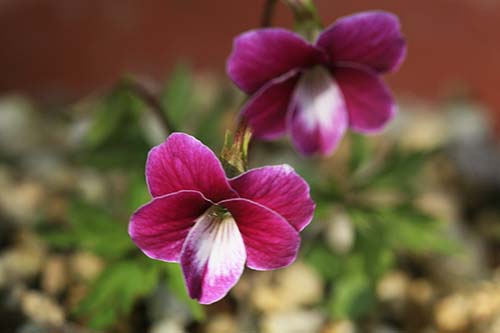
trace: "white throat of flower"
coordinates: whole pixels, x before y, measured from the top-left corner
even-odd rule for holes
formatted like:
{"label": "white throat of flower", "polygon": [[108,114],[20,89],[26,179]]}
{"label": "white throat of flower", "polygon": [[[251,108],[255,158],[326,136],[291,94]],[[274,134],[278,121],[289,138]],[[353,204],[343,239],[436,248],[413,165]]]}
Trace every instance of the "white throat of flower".
{"label": "white throat of flower", "polygon": [[336,89],[336,85],[332,85],[333,77],[324,66],[316,66],[305,71],[301,77],[295,90],[294,99],[296,103],[300,103],[302,109],[308,111],[301,114],[301,119],[307,129],[313,129],[319,124],[331,124],[332,111],[336,109],[335,105],[339,103],[343,103],[343,99],[340,90]]}

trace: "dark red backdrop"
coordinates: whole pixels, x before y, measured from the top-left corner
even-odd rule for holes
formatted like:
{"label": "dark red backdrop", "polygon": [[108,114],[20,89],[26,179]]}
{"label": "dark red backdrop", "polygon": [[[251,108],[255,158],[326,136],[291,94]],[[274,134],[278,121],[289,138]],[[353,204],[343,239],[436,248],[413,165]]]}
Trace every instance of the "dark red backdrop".
{"label": "dark red backdrop", "polygon": [[[187,59],[199,69],[213,69],[222,71],[234,36],[240,32],[257,26],[263,1],[203,0],[1,0],[0,8],[0,92],[15,91],[26,92],[43,101],[70,101],[93,90],[110,84],[125,72],[141,73],[160,79],[165,77],[176,62]],[[356,11],[371,9],[387,9],[400,15],[409,44],[409,56],[398,74],[388,78],[392,86],[400,93],[430,99],[445,98],[463,89],[490,107],[500,120],[500,4],[494,0],[428,0],[412,1],[390,0],[316,0],[324,23],[328,24],[337,17]],[[292,19],[286,8],[279,4],[274,24],[289,27]]]}

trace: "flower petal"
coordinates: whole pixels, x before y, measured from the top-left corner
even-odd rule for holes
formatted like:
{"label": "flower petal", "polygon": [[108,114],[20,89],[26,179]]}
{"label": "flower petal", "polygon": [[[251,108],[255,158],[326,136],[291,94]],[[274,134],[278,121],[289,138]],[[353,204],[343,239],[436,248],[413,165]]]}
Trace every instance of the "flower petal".
{"label": "flower petal", "polygon": [[189,230],[193,225],[196,219],[200,216],[210,207],[211,203],[203,197],[201,193],[194,191],[181,191],[158,197],[157,197],[137,210],[132,216],[129,225],[129,233],[134,243],[148,256],[154,259],[170,262],[178,262],[184,241],[188,234]]}
{"label": "flower petal", "polygon": [[310,222],[313,216],[315,205],[310,196],[308,184],[288,165],[279,165],[277,166],[268,166],[250,170],[230,180],[231,187],[239,193],[240,197],[251,200],[271,209],[279,214],[283,217],[298,231],[303,230]]}
{"label": "flower petal", "polygon": [[279,28],[268,28],[249,31],[240,35],[235,39],[232,52],[227,63],[227,72],[229,76],[239,88],[249,94],[253,94],[268,81],[284,74],[293,69],[306,67],[317,63],[324,56],[321,51],[317,49],[298,35],[290,31]]}
{"label": "flower petal", "polygon": [[249,124],[252,129],[253,136],[263,139],[273,139],[283,135],[286,131],[286,116],[295,85],[299,77],[297,72],[292,71],[280,77],[270,81],[259,90],[246,104],[242,110],[242,115],[247,119]]}
{"label": "flower petal", "polygon": [[345,103],[349,114],[349,125],[353,131],[367,134],[379,132],[394,116],[396,112],[396,105],[392,96],[389,90],[378,76],[367,69],[357,68],[337,68],[334,75],[344,96]]}
{"label": "flower petal", "polygon": [[388,12],[378,11],[369,11],[341,18],[321,33],[317,41],[316,45],[324,49],[330,56],[334,63],[341,62],[348,62],[362,64],[369,67],[378,72],[384,72],[396,70],[404,59],[406,54],[406,43],[400,29],[400,24],[397,16]]}
{"label": "flower petal", "polygon": [[300,80],[295,90],[290,110],[289,119],[292,139],[295,146],[298,151],[306,155],[312,154],[318,152],[323,155],[328,155],[335,149],[346,131],[348,122],[344,99],[338,86],[330,74],[323,67],[317,67],[307,71]]}
{"label": "flower petal", "polygon": [[247,267],[258,270],[268,270],[284,267],[292,263],[296,258],[300,243],[300,238],[298,233],[285,219],[275,212],[264,206],[246,199],[231,199],[220,202],[220,205],[228,209],[235,220],[242,235],[245,244],[247,256]]}
{"label": "flower petal", "polygon": [[183,248],[181,258],[181,264],[189,294],[193,298],[204,304],[209,304],[217,301],[224,297],[237,282],[243,271],[246,258],[245,248],[241,234],[233,218],[229,217],[222,219],[215,217],[208,213],[201,217],[189,233]]}
{"label": "flower petal", "polygon": [[154,198],[155,197],[182,190],[192,190],[199,191],[209,199],[215,202],[220,200],[237,196],[235,192],[230,188],[221,164],[213,152],[206,146],[192,136],[182,133],[175,133],[170,135],[164,143],[153,148],[149,153],[146,165],[146,177],[150,192]]}

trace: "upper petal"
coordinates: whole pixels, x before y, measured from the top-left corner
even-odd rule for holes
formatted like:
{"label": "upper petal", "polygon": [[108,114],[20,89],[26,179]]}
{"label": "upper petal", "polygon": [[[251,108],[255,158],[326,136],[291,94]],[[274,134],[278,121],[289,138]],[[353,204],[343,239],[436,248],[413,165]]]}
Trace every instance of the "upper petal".
{"label": "upper petal", "polygon": [[239,193],[240,197],[248,199],[261,204],[271,209],[279,214],[283,217],[298,231],[303,230],[310,222],[313,216],[315,205],[310,196],[308,184],[288,165],[280,165],[276,166],[268,166],[250,170],[230,180],[231,186]]}
{"label": "upper petal", "polygon": [[337,68],[334,75],[344,96],[349,116],[349,125],[354,131],[366,134],[380,132],[394,116],[396,112],[396,105],[390,92],[379,76],[367,69],[359,68],[349,68]]}
{"label": "upper petal", "polygon": [[211,203],[203,197],[201,193],[194,191],[180,191],[163,196],[157,197],[137,210],[132,216],[129,225],[129,233],[134,243],[148,256],[152,258],[169,262],[178,262],[183,244],[186,237],[195,220],[205,212]]}
{"label": "upper petal", "polygon": [[289,120],[292,139],[295,146],[298,151],[307,155],[315,153],[319,153],[325,155],[331,154],[337,146],[346,131],[348,122],[344,99],[340,90],[337,84],[333,79],[330,73],[320,66],[307,71],[300,80],[295,90],[291,106]]}
{"label": "upper petal", "polygon": [[181,258],[181,264],[189,294],[193,298],[197,299],[201,304],[209,304],[222,299],[236,283],[243,272],[246,258],[245,248],[241,234],[233,218],[229,216],[221,220],[208,213],[200,218],[190,232],[183,247]]}
{"label": "upper petal", "polygon": [[230,187],[221,164],[213,152],[206,146],[192,136],[182,133],[174,133],[169,136],[165,142],[153,148],[149,153],[146,165],[146,177],[150,192],[155,197],[182,190],[194,190],[199,191],[209,199],[213,201],[218,201],[223,199],[237,196]]}
{"label": "upper petal", "polygon": [[317,41],[316,45],[326,50],[333,62],[349,62],[362,64],[369,67],[378,72],[395,71],[404,59],[406,54],[406,43],[400,29],[400,24],[397,16],[388,12],[378,11],[369,11],[341,18],[321,33]]}
{"label": "upper petal", "polygon": [[271,80],[252,96],[250,100],[247,102],[242,110],[242,115],[247,119],[250,126],[255,137],[263,139],[273,139],[283,135],[286,131],[286,121],[288,109],[295,85],[297,83],[299,75],[296,71],[292,71],[278,78]]}
{"label": "upper petal", "polygon": [[280,268],[289,265],[296,259],[300,243],[300,238],[298,233],[285,219],[275,212],[264,206],[246,199],[230,199],[219,203],[228,209],[234,218],[243,237],[246,249],[247,257],[247,266],[253,269],[260,270],[267,270]]}
{"label": "upper petal", "polygon": [[229,76],[235,83],[238,87],[249,94],[253,94],[268,81],[285,73],[293,69],[298,68],[306,67],[317,63],[322,56],[322,52],[293,32],[279,28],[268,28],[249,31],[240,35],[235,39],[232,52],[227,63],[227,72]]}

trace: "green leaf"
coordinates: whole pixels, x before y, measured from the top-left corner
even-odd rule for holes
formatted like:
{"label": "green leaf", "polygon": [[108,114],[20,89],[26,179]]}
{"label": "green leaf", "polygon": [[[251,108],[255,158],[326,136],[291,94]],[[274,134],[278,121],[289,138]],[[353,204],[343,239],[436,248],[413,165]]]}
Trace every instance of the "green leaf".
{"label": "green leaf", "polygon": [[386,228],[391,246],[398,250],[405,250],[417,253],[428,254],[432,253],[451,254],[459,250],[459,246],[448,237],[441,222],[433,217],[418,211],[413,206],[402,206],[391,209],[387,209],[380,212],[380,219],[386,224]]}
{"label": "green leaf", "polygon": [[77,248],[83,250],[89,251],[108,259],[115,259],[124,255],[129,251],[135,248],[128,235],[127,228],[127,224],[121,221],[117,221],[106,209],[89,204],[78,200],[74,200],[71,205],[68,212],[68,219],[69,225],[67,229],[51,230],[41,230],[41,234],[53,247],[61,249],[70,249]]}
{"label": "green leaf", "polygon": [[139,118],[140,114],[144,108],[144,103],[124,86],[120,86],[104,97],[101,110],[97,112],[94,122],[95,131],[90,131],[88,139],[89,144],[84,151],[75,152],[73,157],[76,163],[90,165],[94,167],[105,169],[114,168],[143,170],[145,162],[150,146],[139,123]]}
{"label": "green leaf", "polygon": [[186,123],[192,116],[191,112],[195,104],[193,88],[192,72],[189,66],[184,64],[181,64],[176,66],[172,73],[170,75],[164,90],[161,95],[161,103],[168,114],[167,115],[177,129],[185,128]]}
{"label": "green leaf", "polygon": [[396,147],[391,152],[385,159],[383,165],[374,173],[362,181],[364,188],[371,186],[380,188],[387,187],[395,187],[402,190],[408,190],[414,188],[418,180],[418,176],[426,162],[437,152],[435,151],[404,151]]}
{"label": "green leaf", "polygon": [[332,318],[359,318],[371,310],[375,302],[375,295],[372,281],[368,277],[365,272],[365,263],[362,257],[352,255],[344,266],[342,275],[336,278],[334,284],[333,295],[330,306]]}
{"label": "green leaf", "polygon": [[123,116],[132,109],[140,108],[141,106],[140,102],[132,97],[129,93],[119,86],[105,96],[99,105],[97,106],[88,136],[88,141],[91,147],[97,146],[111,137],[115,130],[117,130],[120,125]]}
{"label": "green leaf", "polygon": [[341,269],[342,259],[327,248],[323,243],[319,242],[315,242],[314,244],[305,256],[305,260],[313,267],[327,280],[331,280],[339,273],[339,269]]}
{"label": "green leaf", "polygon": [[353,174],[357,171],[368,161],[369,161],[372,155],[372,150],[370,144],[365,136],[358,134],[354,133],[350,133],[350,154],[349,165],[350,173]]}
{"label": "green leaf", "polygon": [[102,329],[110,327],[119,319],[130,312],[135,302],[140,298],[150,293],[156,288],[159,277],[159,272],[158,265],[140,261],[129,260],[116,263],[108,267],[100,276],[92,286],[89,293],[73,311],[78,316],[90,318],[89,327],[96,329]]}

